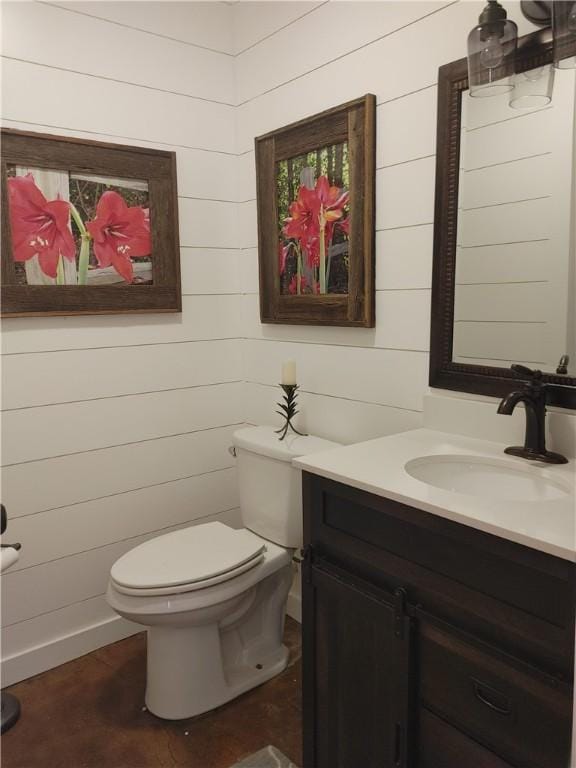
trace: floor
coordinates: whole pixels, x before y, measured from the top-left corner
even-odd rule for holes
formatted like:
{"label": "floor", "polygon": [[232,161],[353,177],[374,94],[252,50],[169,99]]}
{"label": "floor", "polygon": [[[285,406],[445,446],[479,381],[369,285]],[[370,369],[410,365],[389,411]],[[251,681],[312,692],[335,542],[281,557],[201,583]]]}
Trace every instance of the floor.
{"label": "floor", "polygon": [[13,686],[8,690],[20,699],[23,714],[19,722],[2,737],[2,768],[171,768],[178,766],[189,768],[225,768],[270,744],[274,745],[295,763],[301,766],[300,641],[300,625],[287,618],[285,641],[291,653],[289,667],[279,676],[213,712],[186,721],[162,721],[143,709],[145,678],[145,632],[128,638]]}

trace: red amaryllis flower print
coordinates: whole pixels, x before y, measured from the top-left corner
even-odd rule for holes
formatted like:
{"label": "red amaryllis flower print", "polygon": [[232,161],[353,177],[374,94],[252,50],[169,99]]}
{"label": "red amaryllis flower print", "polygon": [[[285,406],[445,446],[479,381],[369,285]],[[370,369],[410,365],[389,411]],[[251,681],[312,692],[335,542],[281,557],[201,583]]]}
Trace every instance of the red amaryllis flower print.
{"label": "red amaryllis flower print", "polygon": [[344,219],[345,220],[340,220],[338,221],[338,225],[344,232],[348,237],[349,235],[350,221],[350,217],[349,216]]}
{"label": "red amaryllis flower print", "polygon": [[320,176],[317,181],[315,191],[320,204],[320,217],[321,215],[320,227],[325,223],[334,222],[342,217],[344,207],[347,203],[349,198],[349,192],[335,186],[330,186],[327,176]]}
{"label": "red amaryllis flower print", "polygon": [[[327,285],[332,254],[330,248],[332,244],[336,226],[341,226],[343,233],[348,235],[347,208],[349,201],[349,193],[346,189],[331,185],[327,175],[318,178],[313,189],[303,185],[299,188],[297,198],[288,207],[289,216],[284,219],[282,233],[285,237],[297,242],[307,270],[312,272],[313,283],[307,288],[314,293],[326,294],[328,289]],[[285,251],[280,256],[281,274],[286,268]],[[288,287],[289,292],[294,293],[295,287],[292,281]]]}
{"label": "red amaryllis flower print", "polygon": [[344,205],[348,202],[348,192],[334,186],[330,186],[327,176],[320,176],[316,184],[316,191],[320,204],[319,222],[320,234],[319,275],[319,289],[321,294],[325,294],[327,290],[327,256],[329,245],[332,239],[335,222],[342,218]]}
{"label": "red amaryllis flower print", "polygon": [[320,203],[315,189],[309,189],[305,186],[301,186],[298,192],[298,196],[296,200],[290,204],[289,209],[290,216],[285,221],[283,232],[287,237],[299,239],[305,248],[305,240],[318,233],[319,221]]}
{"label": "red amaryllis flower print", "polygon": [[299,189],[297,200],[291,203],[289,207],[290,217],[286,218],[283,233],[288,237],[297,239],[306,257],[308,267],[318,266],[319,242],[319,219],[320,205],[315,189],[309,189],[302,185]]}
{"label": "red amaryllis flower print", "polygon": [[[294,275],[288,287],[288,292],[293,295],[298,293],[298,279],[297,275]],[[300,278],[300,294],[304,291],[307,282],[306,277],[302,275]]]}
{"label": "red amaryllis flower print", "polygon": [[311,235],[303,241],[302,246],[305,252],[307,265],[310,269],[319,265],[319,255],[320,251],[319,240],[319,233]]}
{"label": "red amaryllis flower print", "polygon": [[129,207],[119,193],[110,190],[103,193],[98,202],[94,220],[87,222],[86,227],[94,241],[94,252],[100,267],[112,266],[126,282],[131,283],[133,279],[133,269],[131,258],[148,256],[151,252],[151,241],[148,210],[138,206]]}
{"label": "red amaryllis flower print", "polygon": [[328,178],[320,175],[313,190],[304,186],[300,187],[296,201],[291,203],[289,209],[290,215],[285,221],[283,232],[287,237],[298,239],[305,253],[308,267],[318,267],[320,259],[320,232],[323,232],[326,249],[332,237],[334,222],[340,220],[343,215],[344,209],[349,199],[349,192],[335,186],[330,186]]}
{"label": "red amaryllis flower print", "polygon": [[284,246],[281,241],[279,244],[279,270],[281,275],[285,273],[286,267],[286,261],[291,249],[294,247],[292,242],[289,242]]}
{"label": "red amaryllis flower print", "polygon": [[44,195],[36,185],[33,175],[30,173],[25,176],[12,177],[8,179],[9,208],[13,246],[13,257],[15,261],[24,262],[37,255],[40,267],[44,274],[55,279],[60,255],[71,261],[75,261],[76,247],[69,225],[69,204],[63,200],[47,201]]}

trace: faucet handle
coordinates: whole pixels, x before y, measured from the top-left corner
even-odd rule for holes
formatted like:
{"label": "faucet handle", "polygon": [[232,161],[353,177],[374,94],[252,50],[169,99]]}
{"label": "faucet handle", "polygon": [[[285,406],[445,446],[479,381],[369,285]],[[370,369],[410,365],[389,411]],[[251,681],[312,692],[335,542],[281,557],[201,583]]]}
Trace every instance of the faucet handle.
{"label": "faucet handle", "polygon": [[537,385],[541,384],[542,375],[542,371],[540,370],[531,369],[525,366],[518,364],[511,364],[511,370],[520,377],[527,378],[532,385]]}

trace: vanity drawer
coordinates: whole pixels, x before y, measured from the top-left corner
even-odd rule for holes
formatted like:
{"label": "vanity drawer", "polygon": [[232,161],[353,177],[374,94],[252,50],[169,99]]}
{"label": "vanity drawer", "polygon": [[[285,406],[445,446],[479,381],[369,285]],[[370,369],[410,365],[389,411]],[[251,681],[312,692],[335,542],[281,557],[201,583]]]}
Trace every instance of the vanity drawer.
{"label": "vanity drawer", "polygon": [[565,768],[569,761],[572,706],[572,688],[482,644],[478,644],[443,626],[424,620],[419,623],[418,664],[420,671],[420,700],[422,705],[504,759],[523,768]]}
{"label": "vanity drawer", "polygon": [[421,707],[419,714],[419,758],[417,764],[418,768],[512,768],[512,766],[484,747],[471,739],[442,719]]}

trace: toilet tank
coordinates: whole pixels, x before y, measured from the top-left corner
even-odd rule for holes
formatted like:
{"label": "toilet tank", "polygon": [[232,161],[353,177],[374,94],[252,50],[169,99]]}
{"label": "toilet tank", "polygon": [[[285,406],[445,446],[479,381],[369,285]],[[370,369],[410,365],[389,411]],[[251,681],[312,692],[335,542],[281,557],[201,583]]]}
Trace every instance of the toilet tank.
{"label": "toilet tank", "polygon": [[244,526],[258,535],[281,546],[294,549],[302,546],[302,506],[301,471],[292,466],[292,460],[297,457],[338,447],[338,443],[311,436],[288,435],[284,440],[280,441],[272,426],[242,428],[234,433],[233,439],[237,460],[237,469],[241,514]]}

